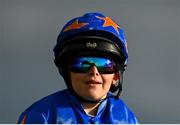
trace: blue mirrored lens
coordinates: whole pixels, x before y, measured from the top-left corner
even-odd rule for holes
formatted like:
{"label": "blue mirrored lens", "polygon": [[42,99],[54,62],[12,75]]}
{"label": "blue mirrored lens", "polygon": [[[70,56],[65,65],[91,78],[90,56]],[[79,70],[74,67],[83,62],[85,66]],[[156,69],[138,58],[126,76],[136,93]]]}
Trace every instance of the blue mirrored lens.
{"label": "blue mirrored lens", "polygon": [[113,60],[107,58],[97,57],[77,57],[79,58],[75,58],[71,63],[71,70],[75,72],[87,72],[91,66],[95,65],[98,69],[99,72],[102,73],[111,73],[115,71],[114,66],[115,68],[115,64]]}

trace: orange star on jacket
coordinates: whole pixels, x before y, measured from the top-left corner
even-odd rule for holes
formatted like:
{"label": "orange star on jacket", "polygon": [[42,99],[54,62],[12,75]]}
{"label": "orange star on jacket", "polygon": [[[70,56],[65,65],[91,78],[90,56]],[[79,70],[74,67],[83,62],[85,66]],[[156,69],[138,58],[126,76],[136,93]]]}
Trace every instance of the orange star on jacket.
{"label": "orange star on jacket", "polygon": [[75,29],[78,29],[88,24],[89,23],[79,23],[78,19],[76,20],[71,24],[68,26],[63,30],[64,32],[67,31]]}
{"label": "orange star on jacket", "polygon": [[103,17],[95,16],[98,18],[102,20],[104,20],[103,28],[104,27],[108,27],[109,26],[113,27],[115,31],[119,34],[119,32],[118,28],[120,28],[111,18],[107,17]]}

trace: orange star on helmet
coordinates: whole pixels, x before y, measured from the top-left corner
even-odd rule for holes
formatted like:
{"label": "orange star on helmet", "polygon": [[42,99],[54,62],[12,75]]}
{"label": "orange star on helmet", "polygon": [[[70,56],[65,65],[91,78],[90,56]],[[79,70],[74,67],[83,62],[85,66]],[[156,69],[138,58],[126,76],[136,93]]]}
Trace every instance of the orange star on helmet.
{"label": "orange star on helmet", "polygon": [[77,21],[76,19],[75,21],[64,29],[63,32],[75,29],[78,29],[88,24],[89,23],[79,23],[78,19]]}
{"label": "orange star on helmet", "polygon": [[98,18],[102,20],[104,20],[103,27],[108,27],[109,26],[113,27],[115,31],[119,34],[119,32],[118,28],[120,28],[111,18],[107,17],[103,17],[95,16]]}

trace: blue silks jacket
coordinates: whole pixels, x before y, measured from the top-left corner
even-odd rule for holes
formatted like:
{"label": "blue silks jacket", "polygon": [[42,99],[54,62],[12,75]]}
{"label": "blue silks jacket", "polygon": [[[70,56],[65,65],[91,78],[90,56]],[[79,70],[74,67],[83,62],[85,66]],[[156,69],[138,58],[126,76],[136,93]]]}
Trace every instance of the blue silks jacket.
{"label": "blue silks jacket", "polygon": [[121,99],[108,98],[102,102],[98,108],[98,110],[96,116],[92,117],[93,116],[88,116],[83,109],[81,104],[67,89],[55,93],[48,96],[36,102],[23,112],[20,117],[18,121],[18,123],[32,124],[81,124],[107,124],[136,124],[138,123],[135,116],[133,114],[127,106],[125,105]]}

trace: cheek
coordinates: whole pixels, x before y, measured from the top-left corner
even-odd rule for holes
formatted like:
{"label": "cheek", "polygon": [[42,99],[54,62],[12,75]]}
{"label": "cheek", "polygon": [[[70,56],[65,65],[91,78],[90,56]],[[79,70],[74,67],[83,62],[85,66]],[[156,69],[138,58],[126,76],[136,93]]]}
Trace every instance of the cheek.
{"label": "cheek", "polygon": [[102,75],[103,83],[108,86],[111,86],[114,76],[114,74],[104,74],[106,75]]}
{"label": "cheek", "polygon": [[71,82],[74,83],[75,83],[77,80],[78,82],[80,77],[78,75],[74,75],[73,73],[70,74]]}
{"label": "cheek", "polygon": [[70,72],[71,83],[74,89],[75,88],[79,87],[80,84],[81,86],[81,82],[82,82],[84,77],[83,74],[71,73]]}

